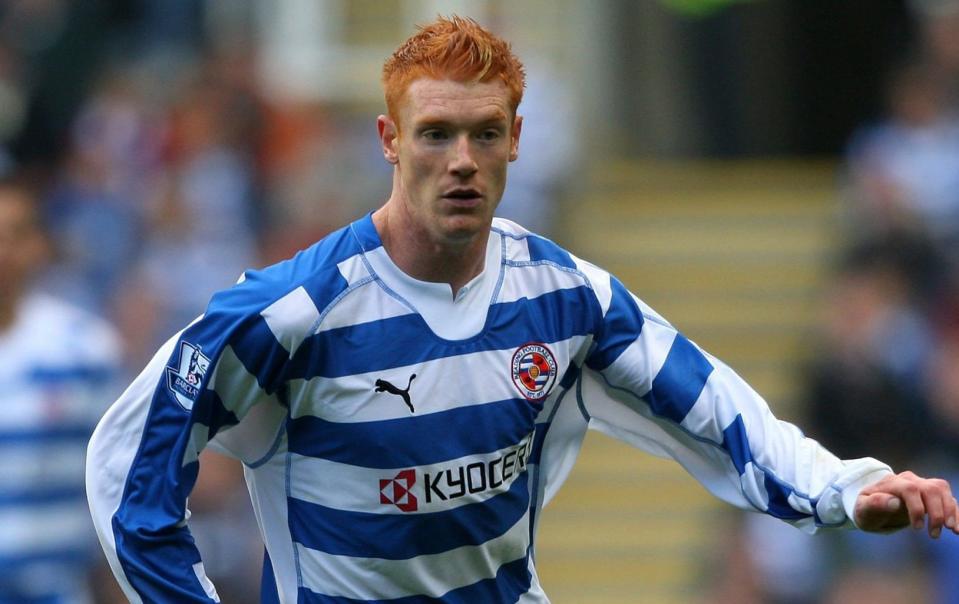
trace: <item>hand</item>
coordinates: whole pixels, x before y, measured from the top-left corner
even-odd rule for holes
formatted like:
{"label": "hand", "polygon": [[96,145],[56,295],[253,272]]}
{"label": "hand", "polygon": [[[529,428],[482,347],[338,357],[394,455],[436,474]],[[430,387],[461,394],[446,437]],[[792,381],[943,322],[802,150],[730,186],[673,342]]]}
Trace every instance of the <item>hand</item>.
{"label": "hand", "polygon": [[862,490],[855,503],[855,523],[861,530],[872,532],[889,532],[910,526],[920,530],[928,517],[928,532],[931,538],[938,538],[944,526],[959,535],[959,508],[948,483],[940,479],[925,479],[908,471],[888,476]]}

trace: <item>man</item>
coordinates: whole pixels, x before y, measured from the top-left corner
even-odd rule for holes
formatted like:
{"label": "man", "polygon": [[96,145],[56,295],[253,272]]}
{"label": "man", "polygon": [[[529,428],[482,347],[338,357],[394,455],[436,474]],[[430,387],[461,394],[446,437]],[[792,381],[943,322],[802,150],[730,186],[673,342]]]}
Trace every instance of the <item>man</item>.
{"label": "man", "polygon": [[208,443],[241,459],[266,549],[264,601],[344,603],[398,599],[403,602],[546,602],[532,562],[537,515],[569,473],[587,427],[594,427],[654,453],[673,456],[717,495],[741,507],[758,509],[803,527],[850,526],[883,531],[928,521],[930,535],[956,526],[956,504],[946,483],[893,472],[875,459],[840,461],[791,426],[774,420],[763,401],[727,367],[692,344],[605,272],[507,221],[492,218],[505,186],[507,165],[517,157],[523,119],[516,114],[523,88],[523,68],[504,42],[468,19],[438,19],[405,42],[386,63],[383,76],[388,112],[377,121],[384,158],[394,166],[392,194],[383,207],[277,266],[245,273],[238,285],[215,296],[204,315],[167,343],[102,421],[89,447],[88,492],[101,541],[128,598],[146,602],[206,602],[217,599],[187,530],[185,502],[197,474],[197,454]]}
{"label": "man", "polygon": [[30,291],[30,280],[38,271],[46,254],[46,243],[39,224],[35,200],[28,189],[12,182],[0,182],[0,383],[3,392],[0,413],[0,603],[48,602],[61,604],[89,602],[88,572],[99,557],[85,501],[83,475],[85,446],[110,396],[109,385],[116,381],[119,365],[119,343],[114,331],[101,320],[49,296]]}

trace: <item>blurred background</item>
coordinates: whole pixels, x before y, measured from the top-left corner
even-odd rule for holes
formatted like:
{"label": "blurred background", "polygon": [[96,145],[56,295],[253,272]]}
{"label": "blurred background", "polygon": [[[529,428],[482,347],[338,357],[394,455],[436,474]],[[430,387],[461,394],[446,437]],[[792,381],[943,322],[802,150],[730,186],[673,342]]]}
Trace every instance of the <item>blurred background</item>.
{"label": "blurred background", "polygon": [[[785,417],[843,457],[876,456],[898,467],[959,479],[959,0],[83,0],[3,0],[0,4],[0,176],[26,190],[50,244],[40,261],[17,261],[21,233],[0,214],[0,241],[14,242],[0,256],[0,359],[24,357],[14,337],[17,309],[38,294],[67,301],[111,333],[111,380],[91,381],[83,402],[93,420],[71,430],[59,451],[81,451],[91,424],[165,339],[199,314],[214,291],[230,286],[245,268],[276,262],[386,201],[391,171],[378,150],[374,118],[384,111],[378,73],[386,56],[421,23],[440,13],[469,15],[511,40],[529,75],[520,158],[512,167],[501,212],[610,270],[691,338],[739,371]],[[931,541],[909,531],[882,539],[850,532],[810,537],[784,524],[731,509],[713,500],[676,465],[632,452],[607,438],[590,436],[570,481],[542,518],[537,553],[541,580],[555,603],[959,603],[959,538]],[[191,526],[224,603],[256,603],[262,553],[238,466],[207,453],[191,503]],[[25,483],[0,482],[0,603],[52,601],[35,589],[39,562],[79,572],[91,588],[71,601],[104,604],[122,601],[96,547],[64,551],[9,529],[28,517],[50,522],[49,493],[22,493]],[[0,405],[0,474],[18,475],[13,463],[56,464],[48,444],[64,436],[58,414],[15,420],[6,399]],[[50,390],[48,374],[26,371],[46,398],[73,396],[66,389]],[[83,508],[82,480],[57,502]],[[30,284],[14,279],[14,267],[29,266]],[[49,474],[30,478],[42,492]]]}

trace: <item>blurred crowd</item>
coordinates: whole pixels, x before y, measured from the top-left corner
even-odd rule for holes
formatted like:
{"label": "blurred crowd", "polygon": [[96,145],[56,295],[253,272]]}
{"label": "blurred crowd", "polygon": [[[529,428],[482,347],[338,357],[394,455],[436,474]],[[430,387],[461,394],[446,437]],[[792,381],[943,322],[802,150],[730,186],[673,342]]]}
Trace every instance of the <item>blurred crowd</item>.
{"label": "blurred crowd", "polygon": [[[34,543],[41,530],[17,542],[9,527],[41,516],[54,523],[64,504],[84,513],[81,464],[70,464],[73,480],[57,493],[48,488],[54,463],[44,464],[41,456],[56,454],[80,460],[95,419],[164,341],[202,313],[212,293],[235,283],[243,270],[283,259],[337,227],[380,205],[389,189],[390,172],[378,153],[373,122],[358,125],[351,113],[312,99],[278,99],[266,95],[257,80],[251,47],[228,38],[216,44],[196,30],[197,2],[117,2],[13,1],[0,5],[0,178],[12,186],[0,192],[0,222],[0,234],[8,245],[2,258],[4,299],[10,298],[11,315],[22,318],[39,306],[32,292],[50,293],[76,311],[74,330],[87,323],[117,332],[108,336],[111,379],[84,383],[83,402],[90,415],[83,424],[34,406],[36,418],[7,422],[14,400],[4,394],[5,419],[0,421],[0,474],[29,463],[44,469],[19,482],[0,481],[0,602],[123,602],[97,548]],[[258,602],[262,550],[238,464],[210,453],[204,455],[200,480],[190,499],[191,526],[223,599],[232,603]],[[48,349],[29,357],[20,373],[0,372],[6,393],[29,383],[36,400],[79,401],[81,392],[37,375],[85,372],[62,364],[72,340],[50,328]],[[67,568],[93,568],[88,594],[74,581],[62,588],[70,599],[50,599],[49,581],[36,579]],[[0,321],[0,359],[26,358],[32,352],[13,336],[33,328]],[[35,222],[47,232],[43,266],[34,253],[27,260],[24,229]],[[14,284],[11,265],[37,273],[30,286]],[[65,323],[55,309],[37,318],[35,323]],[[34,210],[21,217],[21,198],[29,198]],[[91,547],[92,532],[79,527]],[[68,422],[72,441],[62,434]]]}
{"label": "blurred crowd", "polygon": [[[839,258],[824,300],[812,358],[803,377],[800,426],[842,458],[878,457],[896,468],[943,476],[959,486],[959,3],[954,0],[916,0],[910,4],[917,17],[919,31],[915,48],[887,75],[885,114],[853,134],[845,154],[840,191],[844,216],[841,224]],[[905,531],[889,537],[847,532],[810,539],[793,528],[764,517],[752,515],[743,519],[725,582],[723,601],[795,604],[831,603],[854,604],[959,603],[959,541],[948,537],[932,542],[923,532]]]}

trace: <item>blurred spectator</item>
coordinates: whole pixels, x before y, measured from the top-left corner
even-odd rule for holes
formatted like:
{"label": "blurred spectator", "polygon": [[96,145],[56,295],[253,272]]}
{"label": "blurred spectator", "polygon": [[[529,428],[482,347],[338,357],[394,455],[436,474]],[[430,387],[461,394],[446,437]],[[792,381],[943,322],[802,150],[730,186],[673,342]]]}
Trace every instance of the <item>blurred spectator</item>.
{"label": "blurred spectator", "polygon": [[55,270],[50,279],[73,300],[99,313],[109,308],[133,260],[140,254],[146,196],[157,177],[164,133],[161,121],[143,97],[132,72],[117,70],[106,75],[92,96],[83,106],[73,126],[70,147],[54,186],[46,198],[46,211],[60,251]]}
{"label": "blurred spectator", "polygon": [[100,556],[85,501],[83,479],[84,453],[91,431],[113,397],[120,361],[119,341],[113,330],[98,318],[54,298],[30,291],[30,280],[40,268],[47,250],[34,199],[27,189],[7,182],[0,184],[0,383],[3,391],[3,412],[0,416],[0,603],[50,602],[55,603],[89,603],[87,573]]}
{"label": "blurred spectator", "polygon": [[569,84],[545,63],[537,64],[535,59],[527,65],[527,87],[518,113],[524,117],[519,157],[511,166],[504,195],[496,215],[513,220],[538,233],[553,237],[558,217],[562,215],[561,195],[575,179],[579,136]]}
{"label": "blurred spectator", "polygon": [[954,109],[959,108],[959,0],[911,0],[909,4],[919,23],[920,37],[919,51],[924,60],[937,72],[937,77],[943,82],[949,103]]}
{"label": "blurred spectator", "polygon": [[168,125],[169,132],[163,164],[146,200],[146,214],[139,256],[124,259],[133,268],[119,296],[118,318],[124,332],[132,337],[134,360],[139,360],[158,343],[203,312],[210,294],[235,282],[244,269],[258,265],[256,185],[252,145],[258,117],[258,104],[235,78],[229,63],[211,60],[201,64],[173,98]]}
{"label": "blurred spectator", "polygon": [[804,398],[809,417],[803,422],[811,435],[844,458],[856,458],[871,454],[880,456],[894,467],[912,467],[932,444],[928,436],[933,427],[924,390],[924,374],[933,335],[924,314],[913,303],[914,282],[909,278],[916,272],[901,248],[866,245],[848,254],[826,300],[818,348],[804,382],[807,386]]}
{"label": "blurred spectator", "polygon": [[895,73],[888,87],[889,116],[879,124],[863,130],[853,140],[847,152],[854,220],[858,230],[863,229],[882,235],[891,232],[913,234],[916,238],[928,237],[942,246],[959,241],[959,115],[949,103],[945,83],[937,71],[929,65],[911,63]]}

